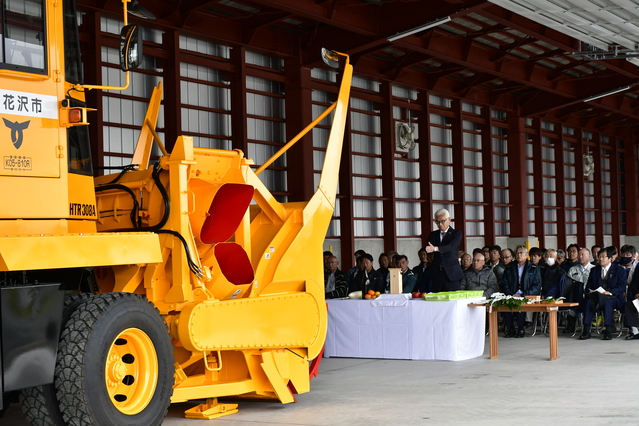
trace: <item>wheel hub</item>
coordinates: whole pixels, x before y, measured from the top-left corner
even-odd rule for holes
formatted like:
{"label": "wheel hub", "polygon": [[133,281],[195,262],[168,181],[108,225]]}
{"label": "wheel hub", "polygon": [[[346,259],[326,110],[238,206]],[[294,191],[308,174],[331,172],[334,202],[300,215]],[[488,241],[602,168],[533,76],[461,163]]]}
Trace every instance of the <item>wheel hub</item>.
{"label": "wheel hub", "polygon": [[129,328],[118,334],[110,346],[105,367],[105,382],[108,394],[114,406],[121,412],[128,415],[134,415],[142,411],[150,402],[154,394],[158,379],[158,360],[153,342],[145,332],[136,328]]}

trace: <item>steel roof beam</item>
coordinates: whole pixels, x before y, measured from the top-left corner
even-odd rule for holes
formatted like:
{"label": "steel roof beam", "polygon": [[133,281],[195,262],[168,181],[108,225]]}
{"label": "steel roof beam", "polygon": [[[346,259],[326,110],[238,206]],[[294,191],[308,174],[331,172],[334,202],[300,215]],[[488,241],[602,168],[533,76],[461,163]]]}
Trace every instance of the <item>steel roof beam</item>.
{"label": "steel roof beam", "polygon": [[[303,48],[307,57],[304,66],[317,66],[321,64],[313,57],[308,60],[309,54],[326,45],[331,45],[336,49],[348,54],[352,57],[368,54],[391,44],[386,38],[403,31],[420,26],[427,22],[432,21],[445,16],[449,16],[453,19],[461,17],[473,12],[478,12],[492,4],[484,0],[467,0],[462,3],[455,3],[448,1],[403,3],[399,4],[387,4],[378,8],[374,17],[375,22],[383,23],[374,34],[365,34],[361,31],[343,34],[335,25],[328,22],[329,25],[319,28]],[[425,30],[422,34],[427,33],[433,30]],[[359,6],[351,9],[359,10]]]}
{"label": "steel roof beam", "polygon": [[[531,36],[541,41],[548,43],[568,52],[579,51],[579,44],[577,40],[572,37],[545,26],[515,13],[502,8],[496,5],[492,5],[482,10],[481,15],[494,21]],[[628,77],[636,75],[636,67],[625,60],[615,60],[611,61],[593,61]]]}

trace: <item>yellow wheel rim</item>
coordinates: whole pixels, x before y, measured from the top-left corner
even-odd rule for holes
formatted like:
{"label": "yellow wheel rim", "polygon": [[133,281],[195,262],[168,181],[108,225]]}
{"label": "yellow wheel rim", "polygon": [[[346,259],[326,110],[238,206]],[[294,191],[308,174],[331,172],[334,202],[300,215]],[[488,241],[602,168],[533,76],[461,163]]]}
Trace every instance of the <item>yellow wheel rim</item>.
{"label": "yellow wheel rim", "polygon": [[130,328],[121,332],[112,343],[108,353],[105,367],[106,388],[112,403],[122,414],[133,415],[140,413],[150,402],[154,394],[158,380],[158,361],[156,351],[152,341],[146,333],[136,328]]}

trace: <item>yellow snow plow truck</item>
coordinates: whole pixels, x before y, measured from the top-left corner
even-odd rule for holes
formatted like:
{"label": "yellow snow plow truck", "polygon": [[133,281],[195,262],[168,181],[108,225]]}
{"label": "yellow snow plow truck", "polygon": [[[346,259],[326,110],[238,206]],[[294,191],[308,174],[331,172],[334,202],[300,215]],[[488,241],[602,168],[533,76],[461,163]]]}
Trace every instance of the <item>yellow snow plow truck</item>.
{"label": "yellow snow plow truck", "polygon": [[[279,203],[257,176],[270,162],[255,170],[242,152],[197,148],[187,136],[179,137],[168,153],[155,131],[162,95],[160,86],[153,92],[131,165],[112,175],[93,177],[84,93],[88,90],[125,89],[129,81],[128,72],[139,64],[141,50],[138,27],[127,24],[125,0],[120,46],[121,67],[126,74],[126,85],[119,88],[83,84],[74,0],[14,0],[2,2],[2,50],[0,54],[0,199],[0,307],[2,408],[6,408],[7,396],[18,394],[28,421],[35,425],[153,426],[161,424],[171,402],[200,401],[185,414],[190,418],[209,419],[237,412],[237,406],[217,399],[222,397],[243,396],[293,402],[294,394],[310,391],[309,362],[319,356],[325,340],[327,318],[323,284],[322,245],[333,211],[352,72],[346,54],[323,50],[324,62],[344,68],[337,101],[269,161],[273,160],[332,112],[333,123],[328,142],[325,164],[317,191],[308,202]],[[154,143],[163,152],[158,161],[150,161]]]}

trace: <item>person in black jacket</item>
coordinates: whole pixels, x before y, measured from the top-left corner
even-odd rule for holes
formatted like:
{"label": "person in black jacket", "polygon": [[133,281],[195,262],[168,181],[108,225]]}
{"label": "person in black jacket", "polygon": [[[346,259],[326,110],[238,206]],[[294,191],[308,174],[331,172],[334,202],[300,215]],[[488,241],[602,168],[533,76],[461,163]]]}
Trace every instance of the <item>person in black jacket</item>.
{"label": "person in black jacket", "polygon": [[639,299],[639,273],[634,273],[627,292],[627,298],[628,300],[625,305],[625,313],[624,317],[625,325],[628,326],[629,330],[626,340],[639,340],[639,313],[633,302]]}
{"label": "person in black jacket", "polygon": [[458,260],[459,247],[462,240],[462,235],[461,231],[453,229],[450,225],[451,221],[449,213],[446,209],[440,209],[435,212],[435,220],[438,230],[430,233],[428,239],[428,244],[425,248],[426,252],[435,254],[429,272],[433,292],[452,291],[456,291],[460,289],[460,281],[464,276]]}
{"label": "person in black jacket", "polygon": [[337,257],[330,255],[327,261],[327,269],[325,275],[325,298],[329,299],[345,297],[347,293],[347,283],[345,274],[340,270],[338,268],[339,263]]}
{"label": "person in black jacket", "polygon": [[[515,262],[511,262],[505,270],[500,285],[501,292],[507,295],[518,296],[523,297],[531,295],[540,295],[541,289],[541,282],[540,269],[529,261],[527,260],[528,252],[527,248],[522,245],[518,245],[515,250]],[[506,312],[504,318],[508,329],[506,337],[525,337],[524,325],[525,317],[525,313],[516,313]],[[518,332],[516,333],[513,326],[514,320],[514,316],[516,316],[518,327]]]}
{"label": "person in black jacket", "polygon": [[354,291],[362,290],[362,299],[369,290],[373,290],[381,293],[385,293],[386,287],[386,281],[383,275],[375,270],[373,267],[373,257],[367,253],[359,257],[362,263],[363,269],[356,274],[349,287],[349,294]]}

